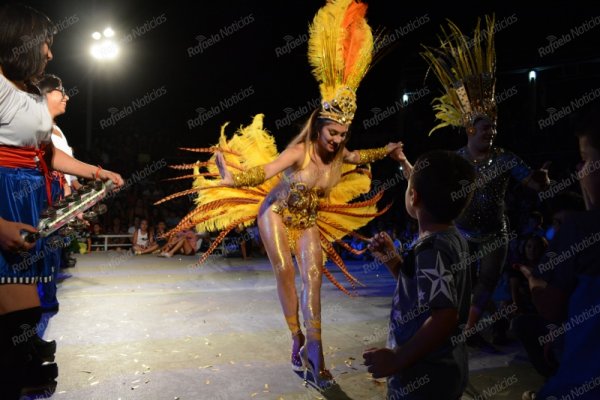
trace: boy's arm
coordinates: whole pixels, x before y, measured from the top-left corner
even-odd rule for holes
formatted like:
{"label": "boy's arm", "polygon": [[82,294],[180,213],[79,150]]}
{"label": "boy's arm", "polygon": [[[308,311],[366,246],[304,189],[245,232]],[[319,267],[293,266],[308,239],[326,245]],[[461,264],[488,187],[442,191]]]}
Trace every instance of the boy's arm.
{"label": "boy's arm", "polygon": [[461,284],[451,272],[451,264],[452,258],[434,247],[422,247],[415,249],[416,277],[419,309],[430,310],[430,315],[409,340],[393,350],[378,350],[364,354],[366,365],[371,365],[369,372],[386,375],[374,375],[380,377],[392,374],[410,366],[436,349],[450,337],[458,325],[458,311],[459,303],[457,294]]}
{"label": "boy's arm", "polygon": [[412,365],[442,345],[452,334],[456,328],[458,323],[458,313],[456,308],[443,308],[441,309],[431,309],[431,315],[411,339],[406,344],[401,347],[394,349],[396,362],[399,369],[403,369]]}
{"label": "boy's arm", "polygon": [[374,378],[379,378],[389,376],[397,373],[406,368],[411,366],[445,343],[448,338],[455,330],[458,322],[458,311],[454,308],[443,308],[441,309],[433,309],[430,316],[410,340],[402,346],[394,349],[383,349],[369,350],[364,353],[365,365],[368,366],[368,372],[372,373]]}
{"label": "boy's arm", "polygon": [[399,274],[403,261],[402,257],[397,253],[393,242],[388,234],[384,231],[377,234],[372,237],[368,247],[373,255],[377,260],[385,265],[396,280],[398,279]]}

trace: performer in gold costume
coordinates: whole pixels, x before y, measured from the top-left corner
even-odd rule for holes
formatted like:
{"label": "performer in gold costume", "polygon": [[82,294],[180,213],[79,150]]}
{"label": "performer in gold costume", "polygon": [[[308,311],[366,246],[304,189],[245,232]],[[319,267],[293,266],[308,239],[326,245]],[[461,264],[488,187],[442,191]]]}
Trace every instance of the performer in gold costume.
{"label": "performer in gold costume", "polygon": [[[305,371],[306,381],[319,390],[323,390],[336,383],[325,366],[321,338],[321,304],[320,293],[323,273],[343,292],[348,293],[324,266],[327,256],[336,264],[353,287],[358,281],[350,274],[330,243],[337,242],[350,251],[354,251],[339,239],[349,234],[367,240],[354,231],[385,211],[378,212],[375,205],[382,193],[361,202],[349,202],[370,190],[370,169],[361,166],[383,158],[395,150],[401,151],[402,143],[392,143],[377,149],[349,151],[345,146],[349,136],[348,130],[356,109],[356,89],[370,66],[374,44],[373,35],[365,19],[366,4],[350,0],[332,0],[320,9],[310,27],[309,60],[321,91],[321,107],[313,112],[298,136],[278,156],[273,137],[262,128],[263,115],[257,115],[250,126],[242,128],[228,141],[225,136],[225,125],[222,129],[219,145],[209,148],[187,150],[215,153],[209,161],[175,167],[181,169],[194,168],[194,188],[166,198],[198,192],[197,208],[184,218],[175,231],[194,226],[199,230],[222,232],[199,262],[204,261],[230,230],[240,225],[247,226],[257,220],[261,237],[275,274],[280,302],[293,340],[291,362],[294,370]],[[291,255],[296,258],[303,283],[301,301],[306,337],[302,332],[299,319],[299,303],[295,285],[295,270]],[[223,179],[209,179],[219,174]]]}

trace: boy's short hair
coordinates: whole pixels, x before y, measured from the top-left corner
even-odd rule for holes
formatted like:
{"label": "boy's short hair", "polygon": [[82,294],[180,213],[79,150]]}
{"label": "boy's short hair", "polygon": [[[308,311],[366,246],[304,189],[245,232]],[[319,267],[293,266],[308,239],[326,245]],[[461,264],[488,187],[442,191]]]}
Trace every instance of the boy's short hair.
{"label": "boy's short hair", "polygon": [[453,152],[440,150],[435,150],[422,155],[415,163],[410,179],[413,187],[420,196],[424,209],[432,216],[437,223],[450,223],[458,217],[471,200],[475,188],[475,170],[465,159]]}

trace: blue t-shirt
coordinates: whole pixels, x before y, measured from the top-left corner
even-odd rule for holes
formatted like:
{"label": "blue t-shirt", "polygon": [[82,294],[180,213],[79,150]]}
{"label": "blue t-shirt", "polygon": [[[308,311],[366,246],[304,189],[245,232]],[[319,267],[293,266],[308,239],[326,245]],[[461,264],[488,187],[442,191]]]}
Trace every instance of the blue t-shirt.
{"label": "blue t-shirt", "polygon": [[[466,385],[468,371],[464,340],[459,340],[463,326],[467,321],[470,302],[470,284],[469,265],[460,260],[468,254],[468,244],[455,227],[444,231],[438,232],[418,240],[414,247],[408,252],[398,278],[391,311],[388,341],[388,348],[401,347],[413,337],[430,316],[433,309],[453,308],[458,310],[459,320],[453,335],[442,345],[417,363],[398,374],[388,378],[388,398],[417,399],[444,399],[446,395],[458,397]],[[438,394],[439,387],[443,387],[442,395]],[[422,383],[432,380],[433,384]]]}

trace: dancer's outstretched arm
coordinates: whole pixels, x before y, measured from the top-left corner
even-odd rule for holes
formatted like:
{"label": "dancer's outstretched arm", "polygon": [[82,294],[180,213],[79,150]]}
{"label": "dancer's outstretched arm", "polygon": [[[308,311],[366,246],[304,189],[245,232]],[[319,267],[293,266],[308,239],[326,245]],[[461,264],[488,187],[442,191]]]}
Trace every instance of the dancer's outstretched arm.
{"label": "dancer's outstretched arm", "polygon": [[396,150],[402,148],[402,142],[395,143],[391,142],[386,145],[386,146],[379,148],[358,150],[350,151],[344,148],[344,162],[351,164],[366,164],[378,160],[385,158],[388,154],[392,153]]}
{"label": "dancer's outstretched arm", "polygon": [[255,186],[269,179],[290,167],[294,165],[299,165],[304,158],[304,148],[302,143],[288,148],[281,153],[278,158],[271,162],[260,166],[253,167],[246,171],[240,173],[234,174],[227,168],[222,152],[216,152],[216,163],[219,169],[219,172],[222,178],[222,184],[226,186],[238,187],[241,186]]}

